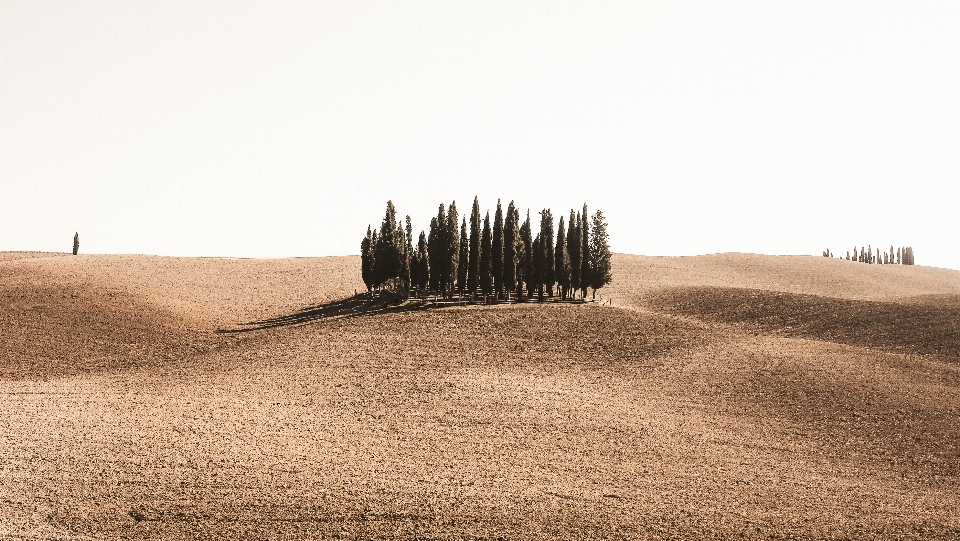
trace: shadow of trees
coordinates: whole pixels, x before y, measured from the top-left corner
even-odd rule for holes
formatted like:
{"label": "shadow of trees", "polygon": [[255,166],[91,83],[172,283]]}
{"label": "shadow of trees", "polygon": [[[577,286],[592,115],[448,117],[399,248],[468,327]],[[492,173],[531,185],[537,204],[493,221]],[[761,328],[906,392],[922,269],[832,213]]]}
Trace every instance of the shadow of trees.
{"label": "shadow of trees", "polygon": [[372,299],[366,294],[359,294],[354,296],[319,305],[308,307],[293,313],[266,319],[244,323],[240,328],[230,329],[217,329],[215,333],[232,334],[289,326],[294,326],[327,319],[346,319],[370,315],[406,312],[425,310],[434,306],[432,302],[415,299],[403,301],[393,296],[379,296]]}
{"label": "shadow of trees", "polygon": [[579,299],[534,299],[502,301],[491,301],[491,299],[469,299],[465,298],[455,299],[437,299],[433,297],[404,299],[395,294],[381,292],[371,299],[370,294],[361,294],[319,305],[304,308],[296,312],[271,318],[243,323],[240,328],[226,329],[218,329],[214,332],[221,334],[233,334],[275,328],[300,325],[327,319],[346,319],[373,315],[431,310],[447,307],[460,306],[474,306],[496,304],[510,305],[515,304],[586,304],[594,301]]}

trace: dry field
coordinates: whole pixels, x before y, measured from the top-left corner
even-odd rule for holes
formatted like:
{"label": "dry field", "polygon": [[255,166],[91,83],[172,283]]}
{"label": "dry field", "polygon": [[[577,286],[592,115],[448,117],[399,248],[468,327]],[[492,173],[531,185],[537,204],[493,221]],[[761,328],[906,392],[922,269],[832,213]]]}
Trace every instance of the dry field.
{"label": "dry field", "polygon": [[680,258],[616,255],[615,282],[601,292],[612,304],[477,306],[332,317],[331,304],[361,289],[357,257],[271,260],[0,253],[0,539],[395,538],[446,539],[768,539],[960,539],[960,272],[922,267],[874,266],[815,257],[781,257],[735,254]]}

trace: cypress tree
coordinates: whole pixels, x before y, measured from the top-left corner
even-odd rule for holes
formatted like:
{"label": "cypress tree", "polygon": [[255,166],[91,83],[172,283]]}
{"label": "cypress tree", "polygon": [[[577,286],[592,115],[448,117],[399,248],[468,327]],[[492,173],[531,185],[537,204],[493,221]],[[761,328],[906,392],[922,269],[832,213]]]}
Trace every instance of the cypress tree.
{"label": "cypress tree", "polygon": [[[521,271],[523,284],[526,285],[526,294],[525,298],[530,299],[532,292],[531,287],[533,276],[533,241],[530,220],[529,208],[526,219],[520,229],[520,234],[522,242],[522,273]],[[522,286],[518,285],[518,293]]]}
{"label": "cypress tree", "polygon": [[493,291],[492,247],[492,233],[490,221],[489,210],[484,219],[481,239],[479,268],[480,274],[480,289],[485,296],[490,295]]}
{"label": "cypress tree", "polygon": [[590,227],[589,223],[587,205],[584,203],[581,215],[581,234],[580,238],[581,244],[581,263],[580,280],[581,296],[585,298],[587,290],[592,281],[591,269],[592,263],[590,259]]}
{"label": "cypress tree", "polygon": [[469,270],[467,280],[468,294],[472,295],[476,293],[479,284],[481,241],[481,232],[480,211],[477,197],[475,197],[470,218],[470,237]]}
{"label": "cypress tree", "polygon": [[543,244],[541,235],[538,233],[532,244],[532,260],[531,285],[528,285],[528,289],[536,292],[538,299],[542,301],[544,294],[543,290],[544,282],[544,252],[542,246]]}
{"label": "cypress tree", "polygon": [[425,233],[421,230],[417,251],[418,260],[417,273],[417,280],[416,284],[422,295],[426,296],[427,287],[429,282],[430,272],[428,253],[428,241]]}
{"label": "cypress tree", "polygon": [[409,273],[410,277],[409,286],[409,294],[412,295],[414,291],[420,291],[420,276],[421,266],[419,246],[415,249],[413,249],[409,257],[410,264],[409,265]]}
{"label": "cypress tree", "polygon": [[370,262],[371,266],[370,272],[371,284],[374,290],[379,290],[380,286],[379,277],[378,275],[379,269],[376,263],[376,248],[379,242],[378,229],[373,229],[372,233],[370,246],[371,256]]}
{"label": "cypress tree", "polygon": [[896,262],[897,264],[901,264],[901,248],[898,247],[897,250],[897,258]]}
{"label": "cypress tree", "polygon": [[401,280],[403,289],[403,293],[406,298],[409,298],[412,285],[412,259],[414,252],[412,242],[412,224],[410,215],[406,215],[406,225],[404,238],[403,251],[401,262]]}
{"label": "cypress tree", "polygon": [[75,235],[73,241],[73,246],[72,253],[73,255],[77,255],[79,250],[79,237],[78,232],[75,232]]}
{"label": "cypress tree", "polygon": [[392,201],[388,201],[378,240],[375,247],[374,254],[375,281],[376,285],[392,282],[395,290],[398,288],[402,273],[403,255],[405,243],[403,237],[403,230],[401,224],[396,219],[396,212]]}
{"label": "cypress tree", "polygon": [[516,289],[517,285],[517,243],[519,236],[518,212],[513,201],[511,201],[508,207],[504,227],[504,242],[503,283],[508,301],[510,293]]}
{"label": "cypress tree", "polygon": [[466,294],[468,281],[467,276],[469,268],[469,244],[467,241],[467,236],[466,219],[464,218],[462,222],[460,237],[465,240],[460,243],[458,257],[459,261],[458,268],[457,285],[460,295]]}
{"label": "cypress tree", "polygon": [[498,199],[493,226],[491,248],[491,256],[492,274],[495,292],[498,298],[502,298],[504,294],[504,225],[503,214],[500,200]]}
{"label": "cypress tree", "polygon": [[570,261],[566,243],[567,234],[565,228],[564,218],[561,214],[557,232],[557,239],[555,251],[555,269],[558,287],[558,292],[561,299],[565,300],[566,298],[570,283]]}
{"label": "cypress tree", "polygon": [[582,244],[580,239],[581,233],[580,214],[571,209],[569,232],[567,242],[570,259],[570,281],[571,293],[574,297],[576,292],[580,287],[581,258],[581,252]]}
{"label": "cypress tree", "polygon": [[361,243],[361,266],[362,278],[368,292],[372,291],[373,287],[373,257],[372,232],[369,223],[367,233]]}
{"label": "cypress tree", "polygon": [[447,253],[446,217],[445,206],[441,202],[437,216],[431,219],[430,231],[428,239],[429,261],[429,265],[431,269],[430,278],[430,285],[436,295],[444,295],[445,279],[445,272]]}
{"label": "cypress tree", "polygon": [[593,297],[595,298],[597,289],[601,288],[612,280],[611,255],[608,241],[607,224],[601,211],[599,209],[592,217],[593,232],[590,242],[590,258],[592,262],[591,285],[593,289]]}
{"label": "cypress tree", "polygon": [[541,232],[540,234],[542,238],[541,249],[543,253],[543,263],[541,277],[541,284],[546,290],[549,297],[553,298],[553,287],[556,281],[555,261],[554,226],[552,213],[550,209],[543,209],[541,212]]}
{"label": "cypress tree", "polygon": [[448,241],[447,248],[447,254],[445,260],[446,282],[451,298],[454,292],[454,280],[458,275],[460,244],[467,241],[458,233],[457,226],[457,222],[459,218],[455,201],[450,204],[447,216],[446,233]]}

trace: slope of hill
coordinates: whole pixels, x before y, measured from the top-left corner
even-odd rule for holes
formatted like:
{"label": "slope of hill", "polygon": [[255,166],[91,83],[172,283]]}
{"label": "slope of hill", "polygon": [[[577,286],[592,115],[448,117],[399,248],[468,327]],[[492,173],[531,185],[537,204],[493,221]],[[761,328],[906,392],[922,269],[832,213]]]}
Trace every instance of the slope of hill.
{"label": "slope of hill", "polygon": [[[957,343],[955,295],[960,294],[960,272],[920,267],[874,267],[826,259],[725,254],[692,258],[614,257],[616,282],[603,292],[614,304],[463,307],[340,318],[324,316],[323,305],[359,290],[356,258],[253,260],[103,256],[0,258],[0,341],[0,537],[46,539],[271,537],[410,538],[875,538],[956,539],[960,534],[960,364],[948,349]],[[216,329],[246,329],[243,323],[273,318],[277,326],[248,332],[216,333]],[[284,318],[317,306],[315,319]]]}

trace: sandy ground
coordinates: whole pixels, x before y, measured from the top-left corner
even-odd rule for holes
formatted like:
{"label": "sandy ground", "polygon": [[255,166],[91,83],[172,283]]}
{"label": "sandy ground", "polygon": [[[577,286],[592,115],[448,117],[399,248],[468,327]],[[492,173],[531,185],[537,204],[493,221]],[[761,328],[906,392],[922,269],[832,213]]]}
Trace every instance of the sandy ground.
{"label": "sandy ground", "polygon": [[473,307],[328,318],[246,332],[243,323],[288,315],[345,297],[360,289],[357,257],[264,260],[2,253],[0,268],[0,538],[77,539],[278,538],[535,538],[586,539],[755,538],[960,538],[960,368],[956,319],[960,272],[921,267],[871,266],[822,258],[725,254],[692,258],[614,257],[616,281],[601,293],[614,304]]}

